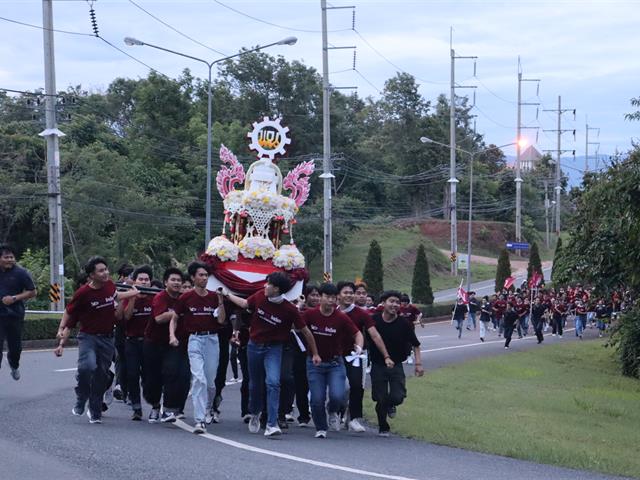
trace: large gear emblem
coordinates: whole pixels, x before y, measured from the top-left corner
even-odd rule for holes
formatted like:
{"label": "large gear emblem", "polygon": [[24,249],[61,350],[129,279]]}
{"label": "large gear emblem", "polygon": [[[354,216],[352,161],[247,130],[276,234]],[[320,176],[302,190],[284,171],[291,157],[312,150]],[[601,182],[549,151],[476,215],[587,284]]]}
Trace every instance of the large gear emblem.
{"label": "large gear emblem", "polygon": [[281,118],[276,118],[272,120],[268,117],[263,117],[263,121],[252,123],[253,130],[246,135],[251,139],[251,143],[249,144],[249,148],[256,151],[258,158],[269,157],[272,162],[277,154],[284,155],[286,145],[290,144],[291,140],[287,135],[289,128],[281,125]]}

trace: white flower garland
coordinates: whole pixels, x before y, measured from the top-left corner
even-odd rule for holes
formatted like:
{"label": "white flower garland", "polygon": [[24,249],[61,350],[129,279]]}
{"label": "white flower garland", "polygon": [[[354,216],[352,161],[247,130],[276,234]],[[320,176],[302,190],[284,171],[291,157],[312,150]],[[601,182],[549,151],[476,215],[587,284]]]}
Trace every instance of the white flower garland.
{"label": "white flower garland", "polygon": [[300,252],[295,245],[291,244],[292,245],[284,245],[273,254],[273,263],[275,266],[289,270],[305,267],[305,261],[304,257]]}
{"label": "white flower garland", "polygon": [[209,243],[206,252],[208,254],[217,256],[222,261],[236,261],[239,253],[239,248],[225,237],[227,236],[222,235],[213,238]]}
{"label": "white flower garland", "polygon": [[275,252],[275,247],[271,241],[262,237],[246,237],[238,243],[238,247],[241,254],[246,258],[261,258],[266,260],[272,258]]}

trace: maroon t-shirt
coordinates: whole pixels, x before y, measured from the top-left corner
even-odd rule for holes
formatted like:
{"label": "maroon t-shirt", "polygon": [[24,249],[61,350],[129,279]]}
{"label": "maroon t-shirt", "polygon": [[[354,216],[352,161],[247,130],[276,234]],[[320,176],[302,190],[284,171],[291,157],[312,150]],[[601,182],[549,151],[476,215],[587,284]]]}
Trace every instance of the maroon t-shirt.
{"label": "maroon t-shirt", "polygon": [[323,362],[330,361],[335,357],[343,355],[345,345],[354,343],[353,338],[359,330],[347,315],[336,309],[328,317],[321,313],[319,307],[314,309],[308,310],[303,313],[303,320],[309,328],[313,335],[317,346],[318,352]]}
{"label": "maroon t-shirt", "polygon": [[164,344],[168,345],[169,341],[169,322],[163,323],[157,323],[154,318],[168,311],[175,311],[175,305],[178,299],[173,297],[165,290],[153,296],[152,305],[152,314],[147,323],[144,333],[145,340],[151,341],[152,343],[159,344]]}
{"label": "maroon t-shirt", "polygon": [[[363,309],[357,306],[353,306],[355,307],[348,311],[341,310],[341,312],[347,315],[352,322],[364,335],[370,327],[375,327],[375,323],[372,316],[369,311]],[[344,346],[344,355],[349,355],[353,348],[353,340],[351,337],[346,339]],[[366,342],[364,348],[367,348]]]}
{"label": "maroon t-shirt", "polygon": [[284,300],[280,303],[275,303],[268,300],[265,295],[263,290],[260,290],[247,299],[249,309],[253,312],[250,323],[250,340],[254,343],[264,344],[267,343],[284,343],[288,342],[292,326],[298,330],[304,328],[305,324],[302,320],[298,308],[288,301]]}
{"label": "maroon t-shirt", "polygon": [[[152,317],[152,304],[153,296],[145,295],[140,297],[136,298],[131,317],[128,321],[125,319],[125,333],[126,337],[143,337],[144,335],[147,324]],[[127,299],[123,301],[123,308],[126,309],[131,299]]]}
{"label": "maroon t-shirt", "polygon": [[407,322],[411,327],[411,328],[415,329],[415,322],[417,318],[422,312],[418,308],[411,304],[405,306],[401,306],[398,312],[398,316]]}
{"label": "maroon t-shirt", "polygon": [[80,332],[91,334],[112,334],[115,323],[116,325],[115,307],[116,285],[110,280],[101,287],[97,289],[91,288],[89,284],[85,284],[76,291],[72,299],[66,306],[66,310],[70,317],[67,327],[73,328],[80,322]]}
{"label": "maroon t-shirt", "polygon": [[202,332],[206,331],[217,332],[223,327],[214,316],[214,312],[218,306],[218,295],[214,292],[208,290],[206,295],[201,296],[193,289],[181,295],[178,300],[175,306],[175,311],[179,317],[179,321],[188,333]]}

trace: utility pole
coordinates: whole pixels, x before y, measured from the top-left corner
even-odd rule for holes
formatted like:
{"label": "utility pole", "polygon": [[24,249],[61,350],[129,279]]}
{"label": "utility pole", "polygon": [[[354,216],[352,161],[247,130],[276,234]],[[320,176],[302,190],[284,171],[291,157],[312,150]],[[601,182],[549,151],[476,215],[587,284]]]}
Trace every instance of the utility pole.
{"label": "utility pole", "polygon": [[522,205],[521,196],[521,187],[523,181],[521,177],[521,133],[523,129],[536,129],[539,127],[523,127],[521,119],[522,118],[521,111],[523,105],[539,105],[539,103],[534,103],[522,102],[522,82],[537,82],[539,87],[540,79],[524,79],[522,76],[520,57],[518,57],[518,88],[517,93],[518,97],[517,102],[517,122],[516,145],[516,176],[515,180],[516,186],[516,223],[515,227],[516,233],[516,239],[519,243],[522,239],[521,225],[522,223],[521,209]]}
{"label": "utility pole", "polygon": [[[595,127],[589,127],[588,120],[585,126],[585,170],[584,168],[585,175],[589,170],[589,162],[588,164],[589,156],[589,145],[595,145],[599,146],[601,144],[598,142],[589,142],[589,131],[592,130],[597,131],[598,137],[599,135],[600,129]],[[597,158],[596,160],[595,170],[597,171]]]}
{"label": "utility pole", "polygon": [[449,185],[450,200],[449,205],[450,211],[451,241],[451,272],[452,276],[457,276],[458,272],[457,263],[458,250],[457,245],[457,216],[456,195],[457,185],[459,182],[456,177],[456,99],[455,88],[477,88],[474,86],[461,86],[455,84],[455,59],[477,59],[477,56],[456,56],[453,48],[452,39],[452,26],[450,32],[450,48],[451,64],[450,87],[450,177],[448,181]]}
{"label": "utility pole", "polygon": [[566,112],[572,111],[575,119],[576,109],[562,109],[561,96],[558,96],[558,109],[543,110],[557,113],[557,129],[553,130],[544,130],[542,131],[557,132],[556,162],[555,177],[555,231],[557,236],[560,236],[561,226],[560,218],[561,216],[561,174],[561,155],[566,152],[571,151],[575,158],[575,150],[562,150],[561,141],[562,134],[568,131],[573,131],[574,137],[575,140],[575,129],[562,129],[562,114]]}
{"label": "utility pole", "polygon": [[549,216],[549,211],[550,203],[548,195],[548,182],[545,178],[544,182],[545,194],[544,202],[545,212],[546,234],[545,239],[545,243],[547,250],[550,245],[550,239]]}
{"label": "utility pole", "polygon": [[[330,98],[331,92],[335,87],[331,86],[329,81],[328,50],[331,48],[328,46],[327,13],[327,9],[356,8],[354,7],[327,7],[327,0],[321,0],[322,26],[322,56],[323,78],[323,172],[320,176],[323,180],[323,222],[324,230],[323,237],[324,243],[323,276],[325,281],[331,281],[332,277],[332,182],[335,177],[332,173],[332,167],[330,133]],[[333,49],[353,49],[356,47],[352,46],[350,47],[330,47]],[[356,88],[354,87],[342,87],[345,88]]]}
{"label": "utility pole", "polygon": [[46,108],[46,129],[38,135],[46,137],[47,151],[48,203],[49,219],[50,286],[51,310],[64,310],[64,269],[61,196],[60,185],[60,175],[59,136],[65,135],[57,129],[56,112],[56,92],[52,0],[43,0],[43,32]]}

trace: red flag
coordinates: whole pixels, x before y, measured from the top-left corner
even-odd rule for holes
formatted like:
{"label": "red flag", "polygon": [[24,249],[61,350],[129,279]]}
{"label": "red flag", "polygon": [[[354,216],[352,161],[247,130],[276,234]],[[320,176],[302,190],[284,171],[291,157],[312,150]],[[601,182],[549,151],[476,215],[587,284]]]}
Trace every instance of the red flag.
{"label": "red flag", "polygon": [[458,289],[457,293],[457,297],[458,299],[462,299],[464,304],[468,304],[469,303],[469,299],[468,292],[463,289],[461,284]]}
{"label": "red flag", "polygon": [[504,284],[504,289],[510,289],[513,284],[515,283],[515,277],[511,276],[510,276],[506,278]]}
{"label": "red flag", "polygon": [[531,289],[536,288],[539,286],[543,279],[542,275],[538,272],[534,272],[530,280],[529,281],[529,288]]}

